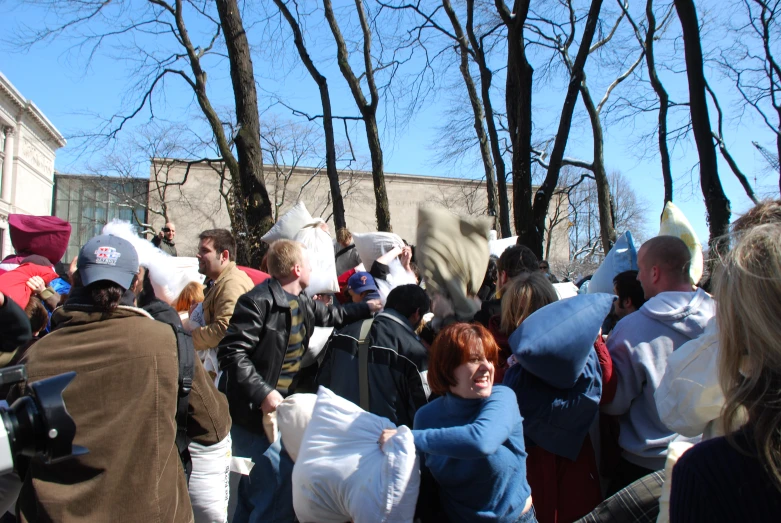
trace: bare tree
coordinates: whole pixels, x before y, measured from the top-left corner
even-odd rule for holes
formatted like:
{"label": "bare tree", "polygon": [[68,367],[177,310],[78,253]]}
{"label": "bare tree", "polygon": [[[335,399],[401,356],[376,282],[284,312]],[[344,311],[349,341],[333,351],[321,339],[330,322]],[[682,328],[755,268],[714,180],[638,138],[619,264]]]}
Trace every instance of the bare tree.
{"label": "bare tree", "polygon": [[328,176],[330,189],[334,223],[337,229],[347,227],[345,216],[345,211],[336,162],[336,146],[330,95],[327,78],[321,74],[311,57],[306,47],[298,16],[298,6],[294,1],[296,17],[290,10],[286,2],[282,0],[273,0],[277,6],[293,32],[295,45],[299,55],[307,70],[318,86],[323,110],[322,118],[326,150],[326,171]]}
{"label": "bare tree", "polygon": [[[539,257],[542,253],[542,244],[546,217],[551,199],[558,183],[559,173],[563,164],[564,154],[569,135],[576,101],[579,94],[584,75],[584,69],[595,33],[603,0],[592,0],[585,24],[581,42],[570,72],[570,78],[561,113],[558,129],[551,154],[549,166],[546,177],[540,187],[536,192],[532,209],[532,221],[528,223],[516,224],[520,242],[530,247]],[[515,199],[514,204],[516,208],[520,205],[527,206],[526,202],[519,202]],[[526,181],[521,180],[522,184],[527,182],[531,193],[531,177]],[[570,40],[575,38],[575,31],[573,27],[569,36]],[[514,184],[519,182],[515,178],[514,170]],[[508,88],[508,100],[510,95]]]}
{"label": "bare tree", "polygon": [[646,64],[650,82],[659,102],[657,137],[665,191],[664,196],[664,202],[673,201],[673,181],[668,142],[668,114],[670,106],[670,98],[658,74],[656,64],[655,41],[660,33],[664,31],[667,26],[673,12],[673,4],[668,7],[662,17],[662,21],[657,25],[653,0],[647,0],[645,11],[647,23],[644,36],[642,32],[642,27],[635,22],[628,10],[628,2],[617,0],[627,18],[632,26],[635,35],[645,54]]}
{"label": "bare tree", "polygon": [[[565,166],[562,171],[556,198],[566,198],[567,218],[568,233],[570,256],[569,262],[555,265],[556,271],[568,278],[587,275],[594,272],[606,255],[600,238],[599,211],[597,201],[597,187],[592,173]],[[637,244],[642,242],[648,233],[646,220],[648,205],[632,188],[624,176],[619,171],[613,171],[608,176],[611,189],[611,199],[614,203],[616,231],[620,233],[631,232]]]}
{"label": "bare tree", "polygon": [[[723,52],[719,61],[722,68],[733,81],[747,106],[753,109],[768,129],[774,133],[776,141],[776,156],[781,156],[781,64],[777,59],[779,40],[781,36],[781,3],[777,0],[742,0],[746,22],[736,24],[734,46]],[[779,188],[781,191],[781,170],[779,170]],[[757,54],[756,49],[761,47],[761,52]]]}
{"label": "bare tree", "polygon": [[[593,136],[593,161],[585,166],[593,172],[597,187],[597,195],[600,220],[601,240],[605,251],[609,250],[616,239],[616,233],[613,222],[610,198],[610,189],[604,159],[604,136],[601,113],[612,92],[633,73],[643,59],[644,52],[641,48],[636,59],[609,84],[604,95],[597,104],[592,97],[585,73],[583,73],[580,88],[580,93],[588,114]],[[568,36],[575,33],[576,15],[572,0],[567,0],[566,5],[569,15],[569,24],[560,24],[550,18],[535,14],[530,30],[539,37],[539,45],[552,49],[559,55],[568,72],[572,74],[574,64],[569,50],[574,40]],[[590,47],[589,54],[593,54],[603,49],[612,40],[626,13],[621,12],[606,35]],[[546,26],[551,29],[546,31]]]}
{"label": "bare tree", "polygon": [[[261,130],[261,141],[264,154],[269,161],[264,172],[264,177],[266,185],[273,188],[272,194],[275,221],[279,219],[281,210],[286,206],[289,200],[298,201],[301,197],[303,192],[313,179],[321,174],[323,166],[319,149],[317,145],[321,138],[316,128],[310,124],[299,124],[291,122],[281,122],[270,118],[263,126]],[[299,168],[305,165],[312,168],[306,175],[307,179],[301,182],[298,193],[290,194],[289,186],[294,174],[301,174]]]}
{"label": "bare tree", "polygon": [[675,5],[682,28],[686,61],[692,126],[700,160],[700,182],[707,210],[710,235],[709,244],[714,253],[725,253],[729,245],[726,239],[731,214],[729,201],[724,193],[718,173],[716,157],[706,98],[706,81],[704,76],[702,51],[696,10],[693,0],[675,0]]}
{"label": "bare tree", "polygon": [[[260,174],[263,165],[259,137],[259,119],[254,75],[249,46],[237,0],[215,0],[214,6],[210,2],[191,0],[128,0],[117,2],[98,0],[32,0],[47,9],[54,21],[38,20],[39,27],[28,30],[21,38],[21,45],[30,46],[66,36],[76,39],[75,49],[86,52],[89,60],[111,41],[119,48],[118,57],[133,66],[128,74],[136,83],[129,88],[135,102],[127,112],[113,115],[97,130],[81,135],[96,147],[94,140],[111,141],[136,117],[145,110],[154,116],[154,101],[168,79],[178,79],[190,87],[214,137],[214,141],[230,175],[233,205],[229,205],[231,224],[237,239],[239,262],[249,265],[259,265],[263,250],[259,237],[272,225],[271,204]],[[207,94],[207,73],[202,64],[205,58],[219,53],[216,47],[223,35],[231,74],[237,123],[235,136],[227,135],[223,121]],[[203,44],[195,43],[188,29],[187,17],[199,18],[199,23],[212,31]],[[154,44],[150,43],[149,35],[154,36]]]}
{"label": "bare tree", "polygon": [[[364,70],[360,76],[356,76],[349,61],[349,54],[345,40],[335,16],[331,0],[324,0],[323,4],[325,16],[337,45],[337,59],[340,70],[348,84],[362,117],[365,126],[372,165],[372,174],[376,204],[376,214],[378,231],[392,232],[391,218],[384,177],[383,154],[377,122],[377,112],[379,101],[379,94],[375,80],[375,68],[371,52],[372,40],[372,34],[366,12],[362,0],[354,0],[361,28],[363,43],[363,58]],[[364,94],[361,85],[362,77],[366,80],[369,91],[369,101]]]}

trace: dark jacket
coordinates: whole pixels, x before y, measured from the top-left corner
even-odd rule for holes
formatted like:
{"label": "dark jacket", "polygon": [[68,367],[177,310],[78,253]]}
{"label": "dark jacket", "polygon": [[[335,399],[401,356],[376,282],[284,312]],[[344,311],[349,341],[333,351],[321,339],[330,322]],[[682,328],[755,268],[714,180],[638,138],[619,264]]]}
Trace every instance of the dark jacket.
{"label": "dark jacket", "polygon": [[[389,419],[397,425],[406,425],[411,428],[418,409],[427,403],[428,389],[424,374],[427,370],[427,352],[405,317],[394,310],[389,309],[375,316],[369,335],[369,411]],[[317,384],[327,387],[337,394],[355,403],[360,404],[358,354],[358,343],[362,322],[357,322],[343,328],[332,336],[326,348],[326,354],[317,378]]]}
{"label": "dark jacket", "polygon": [[32,339],[32,335],[30,322],[24,311],[14,301],[5,296],[4,304],[0,309],[0,352],[12,353],[19,347],[27,343]]}
{"label": "dark jacket", "polygon": [[494,316],[501,316],[501,299],[493,298],[481,303],[481,310],[475,314],[473,321],[479,323],[488,329],[490,320]]}
{"label": "dark jacket", "polygon": [[[291,321],[290,307],[286,294],[276,279],[270,279],[258,285],[238,299],[226,334],[218,346],[218,357],[223,375],[218,388],[227,395],[233,422],[263,434],[261,404],[269,393],[275,389],[281,370],[288,344]],[[298,298],[305,326],[304,348],[308,348],[309,339],[314,327],[340,326],[370,316],[369,306],[365,303],[349,304],[342,307],[325,305],[301,293]]]}
{"label": "dark jacket", "polygon": [[154,246],[158,248],[172,256],[177,257],[177,252],[175,242],[171,242],[164,238],[160,238],[159,236],[155,236],[151,241]]}
{"label": "dark jacket", "polygon": [[[52,314],[53,332],[34,344],[27,353],[26,365],[29,381],[33,382],[69,371],[78,373],[62,394],[65,404],[77,427],[74,444],[87,447],[88,454],[47,466],[32,459],[19,499],[20,521],[153,521],[187,523],[194,521],[186,480],[175,442],[179,368],[176,336],[170,326],[154,320],[144,310],[122,305],[109,314],[97,312],[73,293],[68,302]],[[200,362],[196,358],[192,388],[189,398],[188,434],[198,443],[209,446],[223,440],[230,430],[226,399],[216,391]]]}

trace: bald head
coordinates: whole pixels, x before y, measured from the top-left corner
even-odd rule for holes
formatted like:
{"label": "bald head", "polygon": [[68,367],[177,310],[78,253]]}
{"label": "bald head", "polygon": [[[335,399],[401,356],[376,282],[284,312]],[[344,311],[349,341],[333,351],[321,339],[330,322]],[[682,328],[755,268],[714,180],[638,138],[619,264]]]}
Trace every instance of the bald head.
{"label": "bald head", "polygon": [[662,235],[652,238],[644,243],[638,252],[638,278],[643,288],[645,298],[649,299],[662,292],[673,291],[692,291],[690,275],[691,255],[685,243],[678,237]]}

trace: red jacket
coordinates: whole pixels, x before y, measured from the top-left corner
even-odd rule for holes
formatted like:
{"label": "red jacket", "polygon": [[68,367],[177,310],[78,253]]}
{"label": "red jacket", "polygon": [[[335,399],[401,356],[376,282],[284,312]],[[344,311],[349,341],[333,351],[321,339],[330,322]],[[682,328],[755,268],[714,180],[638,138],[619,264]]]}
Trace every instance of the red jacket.
{"label": "red jacket", "polygon": [[52,267],[46,267],[32,263],[26,263],[13,270],[0,274],[0,291],[7,297],[11,298],[20,308],[24,309],[27,305],[32,294],[32,290],[26,284],[29,279],[34,276],[41,276],[47,285],[58,276]]}

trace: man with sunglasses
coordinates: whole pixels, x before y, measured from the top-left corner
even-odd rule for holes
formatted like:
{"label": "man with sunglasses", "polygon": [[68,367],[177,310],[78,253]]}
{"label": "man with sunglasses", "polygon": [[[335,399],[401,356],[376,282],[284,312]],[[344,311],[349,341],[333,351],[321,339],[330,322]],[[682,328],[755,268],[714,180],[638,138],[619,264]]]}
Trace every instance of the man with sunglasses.
{"label": "man with sunglasses", "polygon": [[159,234],[152,239],[153,245],[172,256],[177,256],[177,252],[174,240],[176,232],[174,224],[170,222],[167,222]]}

